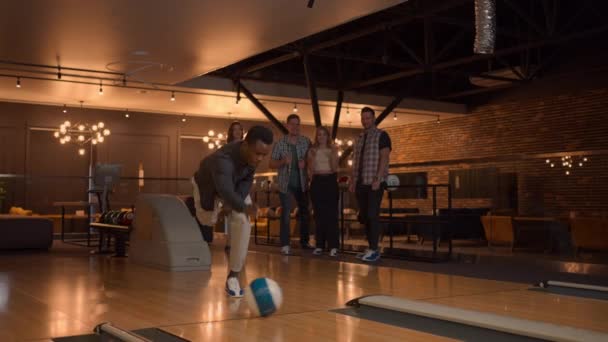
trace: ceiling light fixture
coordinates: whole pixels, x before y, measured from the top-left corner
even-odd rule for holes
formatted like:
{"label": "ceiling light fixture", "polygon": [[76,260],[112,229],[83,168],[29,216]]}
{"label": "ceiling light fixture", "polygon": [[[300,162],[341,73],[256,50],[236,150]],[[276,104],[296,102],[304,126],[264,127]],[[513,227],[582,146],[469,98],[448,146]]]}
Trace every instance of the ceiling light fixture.
{"label": "ceiling light fixture", "polygon": [[21,88],[21,86],[20,77],[17,77],[16,86],[16,88]]}
{"label": "ceiling light fixture", "polygon": [[63,110],[62,111],[63,113],[67,113],[67,106],[65,103],[63,106]]}
{"label": "ceiling light fixture", "polygon": [[[93,145],[104,142],[105,138],[111,134],[110,130],[107,128],[103,122],[99,122],[96,124],[90,125],[86,123],[77,123],[73,125],[68,119],[59,126],[59,129],[53,132],[54,137],[59,140],[60,144],[64,145],[71,142],[79,146],[78,153],[80,156],[85,155],[86,150],[85,145],[89,143]],[[82,109],[83,106],[83,101],[80,101]]]}
{"label": "ceiling light fixture", "polygon": [[297,103],[294,103],[293,112],[295,113],[299,112],[298,111]]}
{"label": "ceiling light fixture", "polygon": [[394,112],[393,120],[395,120],[396,122],[397,118],[397,112]]}
{"label": "ceiling light fixture", "polygon": [[101,79],[99,83],[100,86],[99,91],[99,95],[103,95],[104,92],[103,91],[102,81]]}
{"label": "ceiling light fixture", "polygon": [[173,90],[171,93],[171,99],[169,100],[174,101],[176,100],[175,96],[175,92]]}

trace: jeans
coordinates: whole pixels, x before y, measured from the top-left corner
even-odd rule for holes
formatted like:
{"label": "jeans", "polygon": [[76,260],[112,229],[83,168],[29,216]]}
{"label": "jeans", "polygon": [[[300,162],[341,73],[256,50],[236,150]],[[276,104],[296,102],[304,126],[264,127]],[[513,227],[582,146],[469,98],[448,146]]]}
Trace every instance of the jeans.
{"label": "jeans", "polygon": [[279,192],[279,196],[282,210],[280,221],[280,236],[281,246],[286,246],[290,244],[290,224],[291,202],[291,195],[293,195],[296,200],[298,208],[298,212],[300,233],[300,243],[305,246],[309,241],[309,207],[308,192],[302,192],[300,188],[296,189],[289,187],[286,193]]}
{"label": "jeans", "polygon": [[359,208],[359,222],[365,225],[367,238],[369,245],[369,249],[378,250],[378,245],[380,230],[380,224],[379,220],[380,208],[386,183],[381,183],[379,190],[372,190],[371,185],[366,185],[358,184],[356,188],[356,195]]}

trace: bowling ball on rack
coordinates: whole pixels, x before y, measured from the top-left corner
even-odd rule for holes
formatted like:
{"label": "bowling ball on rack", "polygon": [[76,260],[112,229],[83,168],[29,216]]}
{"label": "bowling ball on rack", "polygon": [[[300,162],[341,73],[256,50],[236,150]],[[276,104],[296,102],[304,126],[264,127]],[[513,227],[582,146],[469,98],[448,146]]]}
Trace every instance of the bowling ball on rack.
{"label": "bowling ball on rack", "polygon": [[131,211],[127,211],[123,217],[122,220],[122,225],[129,226],[132,224],[134,217],[135,217],[133,212]]}

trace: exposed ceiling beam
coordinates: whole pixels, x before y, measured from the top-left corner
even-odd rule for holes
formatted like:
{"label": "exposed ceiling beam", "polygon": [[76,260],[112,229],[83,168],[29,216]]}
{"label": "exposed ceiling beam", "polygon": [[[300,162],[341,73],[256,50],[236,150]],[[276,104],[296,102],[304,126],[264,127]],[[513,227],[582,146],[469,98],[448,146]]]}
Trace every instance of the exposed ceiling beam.
{"label": "exposed ceiling beam", "polygon": [[375,120],[375,124],[378,125],[401,103],[405,96],[403,94],[396,97],[395,98],[383,111]]}
{"label": "exposed ceiling beam", "polygon": [[[600,27],[572,34],[539,40],[516,46],[495,51],[495,54],[479,55],[475,55],[435,64],[431,68],[436,71],[466,64],[492,59],[497,57],[511,54],[530,49],[550,45],[560,44],[566,42],[591,36],[608,30],[608,24]],[[354,89],[361,88],[386,82],[413,76],[419,74],[426,73],[425,67],[418,67],[410,70],[406,70],[395,73],[366,80],[352,83],[345,88],[348,89]]]}
{"label": "exposed ceiling beam", "polygon": [[265,115],[267,119],[277,127],[283,134],[287,134],[289,132],[286,128],[259,100],[242,84],[240,80],[235,80],[235,84],[258,109]]}
{"label": "exposed ceiling beam", "polygon": [[319,106],[316,88],[315,81],[314,73],[312,72],[311,67],[309,60],[310,57],[307,55],[303,55],[303,64],[308,88],[314,116],[315,126],[318,127],[322,125],[320,114]]}
{"label": "exposed ceiling beam", "polygon": [[[388,28],[402,25],[417,19],[426,17],[461,5],[465,3],[469,3],[473,0],[453,0],[436,7],[427,10],[417,14],[411,14],[395,20],[374,25],[374,26],[350,33],[336,38],[307,47],[307,52],[310,53],[328,48],[369,35],[375,33],[386,30]],[[241,74],[249,73],[296,58],[301,55],[297,52],[290,52],[263,62],[246,67],[241,72]]]}

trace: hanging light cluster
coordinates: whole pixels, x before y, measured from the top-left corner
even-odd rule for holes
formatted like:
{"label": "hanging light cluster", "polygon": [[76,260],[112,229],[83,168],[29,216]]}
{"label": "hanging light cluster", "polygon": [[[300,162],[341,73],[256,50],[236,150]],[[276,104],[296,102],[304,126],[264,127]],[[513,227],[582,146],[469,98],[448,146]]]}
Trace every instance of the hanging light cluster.
{"label": "hanging light cluster", "polygon": [[54,132],[54,137],[57,138],[61,145],[65,145],[71,143],[75,144],[79,147],[78,151],[79,155],[85,155],[86,153],[85,145],[89,143],[93,145],[96,145],[105,141],[106,137],[111,134],[110,130],[105,125],[102,121],[92,125],[84,123],[78,123],[74,125],[69,121],[66,121],[60,125],[58,130]]}
{"label": "hanging light cluster", "polygon": [[[588,157],[579,157],[578,161],[575,161],[570,155],[567,155],[562,157],[561,158],[560,162],[558,162],[562,164],[560,165],[566,170],[564,171],[565,175],[570,175],[575,167],[583,167],[584,163],[588,161]],[[545,163],[551,167],[551,168],[555,168],[557,163],[550,160],[551,159],[546,159]]]}
{"label": "hanging light cluster", "polygon": [[216,134],[214,130],[209,130],[207,135],[202,138],[203,142],[207,144],[208,148],[211,149],[219,148],[225,144],[226,144],[226,138],[223,133]]}
{"label": "hanging light cluster", "polygon": [[[345,141],[340,139],[335,139],[335,143],[338,148],[338,155],[340,158],[343,154],[345,150],[345,145],[348,147],[352,147],[354,143],[352,139],[351,141],[350,139]],[[347,162],[349,166],[352,166],[353,162],[352,158],[349,158],[348,162]]]}

